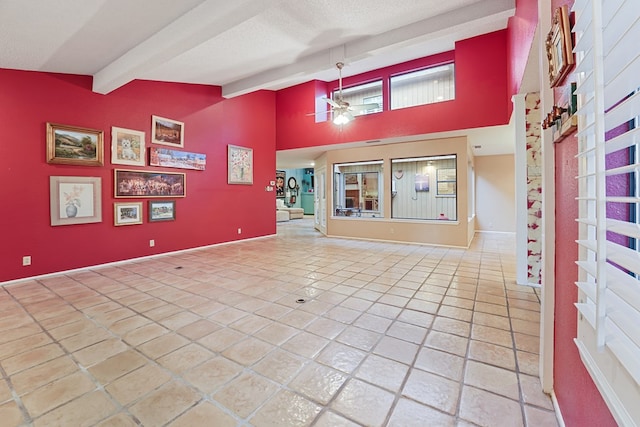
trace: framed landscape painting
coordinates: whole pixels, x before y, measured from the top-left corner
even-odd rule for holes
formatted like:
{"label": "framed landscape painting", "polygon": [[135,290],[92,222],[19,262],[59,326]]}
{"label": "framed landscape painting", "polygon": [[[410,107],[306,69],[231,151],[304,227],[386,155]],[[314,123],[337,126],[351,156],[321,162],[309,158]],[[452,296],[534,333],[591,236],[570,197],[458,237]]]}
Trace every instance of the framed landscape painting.
{"label": "framed landscape painting", "polygon": [[174,120],[153,115],[152,118],[152,142],[158,144],[167,145],[180,148],[184,147],[184,123]]}
{"label": "framed landscape painting", "polygon": [[206,164],[206,154],[194,153],[183,151],[175,150],[167,148],[151,147],[150,150],[150,166],[154,166],[198,170],[205,170]]}
{"label": "framed landscape painting", "polygon": [[50,218],[52,226],[102,222],[101,199],[101,177],[93,177],[57,176],[50,176]]}
{"label": "framed landscape painting", "polygon": [[151,197],[185,197],[186,193],[186,177],[184,173],[155,172],[135,170],[128,170],[114,169],[114,197],[119,198],[134,197],[138,198]]}
{"label": "framed landscape painting", "polygon": [[176,219],[175,212],[175,208],[176,204],[175,201],[149,201],[149,222],[168,221],[172,221]]}
{"label": "framed landscape painting", "polygon": [[142,215],[142,202],[131,202],[129,203],[114,203],[114,225],[117,226],[143,224]]}
{"label": "framed landscape painting", "polygon": [[104,152],[103,131],[92,129],[52,123],[46,123],[47,163],[89,166],[102,166],[104,163]]}
{"label": "framed landscape painting", "polygon": [[145,166],[145,132],[116,127],[112,127],[111,164],[119,164],[139,166]]}

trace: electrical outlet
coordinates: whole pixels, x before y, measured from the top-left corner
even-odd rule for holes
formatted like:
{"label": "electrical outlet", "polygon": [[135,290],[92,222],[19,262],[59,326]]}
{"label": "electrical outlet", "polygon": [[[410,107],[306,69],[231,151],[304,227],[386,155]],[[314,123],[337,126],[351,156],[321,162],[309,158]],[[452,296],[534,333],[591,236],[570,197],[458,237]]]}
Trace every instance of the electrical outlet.
{"label": "electrical outlet", "polygon": [[149,242],[149,246],[152,247],[156,246],[155,245],[155,240],[151,239]]}
{"label": "electrical outlet", "polygon": [[242,232],[241,228],[238,228],[237,233],[239,234],[243,233]]}
{"label": "electrical outlet", "polygon": [[22,261],[22,265],[24,266],[28,266],[32,264],[31,256],[23,256]]}

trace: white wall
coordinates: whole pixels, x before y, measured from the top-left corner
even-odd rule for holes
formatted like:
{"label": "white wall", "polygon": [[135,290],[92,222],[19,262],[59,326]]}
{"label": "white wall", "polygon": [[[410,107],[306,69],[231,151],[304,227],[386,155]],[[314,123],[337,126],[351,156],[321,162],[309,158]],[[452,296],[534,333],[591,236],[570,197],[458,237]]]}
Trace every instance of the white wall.
{"label": "white wall", "polygon": [[513,155],[498,155],[494,156],[475,156],[476,190],[476,231],[491,231],[516,232],[515,217],[515,167]]}

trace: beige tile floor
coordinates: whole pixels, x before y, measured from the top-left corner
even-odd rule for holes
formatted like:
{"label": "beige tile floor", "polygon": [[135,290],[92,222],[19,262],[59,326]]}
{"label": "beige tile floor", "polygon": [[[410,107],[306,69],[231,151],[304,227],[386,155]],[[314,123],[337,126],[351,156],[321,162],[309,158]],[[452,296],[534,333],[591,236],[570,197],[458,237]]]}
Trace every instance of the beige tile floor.
{"label": "beige tile floor", "polygon": [[533,289],[514,285],[514,238],[479,233],[469,250],[326,238],[317,234],[308,219],[278,224],[278,236],[7,285],[0,289],[0,425],[5,426],[135,426],[462,426],[557,426],[550,398],[542,393],[538,379],[539,297]]}

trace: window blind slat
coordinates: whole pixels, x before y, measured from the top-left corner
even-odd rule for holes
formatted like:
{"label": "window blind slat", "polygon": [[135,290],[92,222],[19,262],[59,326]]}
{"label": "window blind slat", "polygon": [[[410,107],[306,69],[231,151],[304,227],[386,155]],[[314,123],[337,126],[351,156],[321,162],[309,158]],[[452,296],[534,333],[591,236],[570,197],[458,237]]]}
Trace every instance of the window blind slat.
{"label": "window blind slat", "polygon": [[608,316],[625,335],[632,341],[636,348],[640,348],[640,335],[636,333],[637,325],[640,325],[640,313],[634,309],[634,307],[628,304],[615,293],[608,290],[607,296]]}
{"label": "window blind slat", "polygon": [[595,329],[596,319],[595,307],[594,304],[582,303],[576,303],[575,305],[578,310],[580,314],[582,314],[592,328]]}
{"label": "window blind slat", "polygon": [[576,284],[585,294],[592,302],[595,301],[596,297],[596,290],[595,283],[587,282],[582,282],[584,281],[580,282],[576,282]]}
{"label": "window blind slat", "polygon": [[630,131],[624,133],[608,141],[605,146],[606,154],[609,154],[619,150],[628,148],[639,143],[640,143],[640,126]]}
{"label": "window blind slat", "polygon": [[[604,93],[605,99],[605,109],[609,109],[623,98],[636,89],[637,79],[636,77],[640,74],[640,55],[637,55],[625,68],[618,70],[617,74],[611,73],[607,78],[608,83],[606,84]],[[625,53],[630,56],[630,51]]]}
{"label": "window blind slat", "polygon": [[608,264],[608,276],[610,280],[608,284],[608,289],[617,295],[636,310],[640,313],[640,288],[635,277],[623,271],[611,264]]}
{"label": "window blind slat", "polygon": [[636,274],[640,274],[640,253],[612,242],[607,242],[607,259]]}
{"label": "window blind slat", "polygon": [[605,131],[609,131],[637,117],[640,113],[640,92],[637,92],[610,110],[605,113]]}
{"label": "window blind slat", "polygon": [[629,237],[636,238],[640,238],[640,224],[612,219],[607,219],[607,230],[615,233]]}
{"label": "window blind slat", "polygon": [[640,169],[640,164],[631,164],[626,166],[610,169],[607,170],[606,173],[607,176],[613,176],[627,174],[631,173],[636,172]]}

